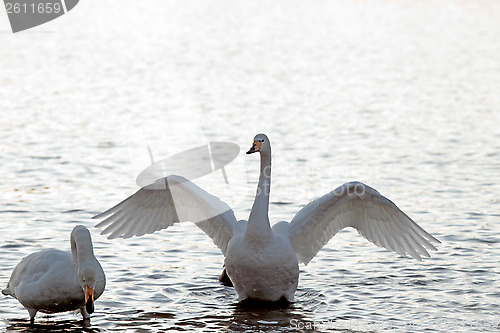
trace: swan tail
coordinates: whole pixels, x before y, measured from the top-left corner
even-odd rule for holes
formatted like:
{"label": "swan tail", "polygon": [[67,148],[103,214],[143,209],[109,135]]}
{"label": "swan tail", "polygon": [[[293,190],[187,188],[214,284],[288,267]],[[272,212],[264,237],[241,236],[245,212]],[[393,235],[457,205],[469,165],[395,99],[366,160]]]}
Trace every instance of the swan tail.
{"label": "swan tail", "polygon": [[2,290],[2,294],[6,295],[7,296],[13,296],[13,295],[8,285],[6,288]]}

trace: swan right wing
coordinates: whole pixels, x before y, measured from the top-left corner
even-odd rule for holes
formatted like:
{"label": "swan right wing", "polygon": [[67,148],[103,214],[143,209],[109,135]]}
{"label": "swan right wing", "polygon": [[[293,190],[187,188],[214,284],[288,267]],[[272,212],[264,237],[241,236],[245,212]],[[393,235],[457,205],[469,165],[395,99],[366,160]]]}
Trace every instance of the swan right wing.
{"label": "swan right wing", "polygon": [[110,239],[120,237],[127,238],[151,233],[168,227],[177,222],[189,221],[193,222],[212,239],[225,255],[228,243],[233,235],[233,231],[237,223],[233,210],[225,203],[216,197],[208,193],[190,181],[180,176],[169,176],[160,179],[149,185],[142,188],[128,198],[104,212],[93,217],[94,219],[107,218],[95,226],[99,228],[106,227],[101,234],[109,234]]}
{"label": "swan right wing", "polygon": [[378,246],[383,247],[404,256],[408,253],[415,259],[421,260],[421,256],[430,257],[426,249],[437,250],[430,242],[440,242],[428,233],[403,212],[391,201],[374,189],[360,182],[351,182],[343,185],[329,193],[311,202],[300,210],[290,223],[289,232],[290,241],[299,261],[307,264],[328,241],[340,230],[347,227],[353,227],[364,237]]}

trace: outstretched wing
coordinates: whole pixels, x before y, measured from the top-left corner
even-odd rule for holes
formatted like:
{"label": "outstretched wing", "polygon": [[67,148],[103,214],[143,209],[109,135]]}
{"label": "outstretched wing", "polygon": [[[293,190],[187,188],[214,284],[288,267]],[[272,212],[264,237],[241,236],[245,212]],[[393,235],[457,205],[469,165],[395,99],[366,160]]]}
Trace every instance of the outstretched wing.
{"label": "outstretched wing", "polygon": [[431,242],[441,243],[428,233],[403,212],[391,201],[372,188],[360,182],[351,182],[343,185],[322,197],[311,202],[300,210],[290,223],[289,233],[292,246],[300,262],[307,264],[328,241],[340,230],[347,227],[354,227],[364,237],[378,246],[394,251],[403,256],[410,254],[413,258],[421,260],[421,256],[430,257],[426,249],[437,250]]}
{"label": "outstretched wing", "polygon": [[177,222],[189,221],[193,222],[208,235],[221,250],[225,254],[228,242],[233,237],[233,229],[237,223],[234,213],[228,205],[216,197],[208,193],[190,181],[180,176],[170,176],[156,180],[153,184],[143,187],[134,194],[120,203],[106,211],[92,218],[96,219],[108,217],[95,226],[101,228],[106,227],[101,234],[109,234],[110,239],[119,237],[128,238],[134,236],[139,236],[157,231],[168,227]]}

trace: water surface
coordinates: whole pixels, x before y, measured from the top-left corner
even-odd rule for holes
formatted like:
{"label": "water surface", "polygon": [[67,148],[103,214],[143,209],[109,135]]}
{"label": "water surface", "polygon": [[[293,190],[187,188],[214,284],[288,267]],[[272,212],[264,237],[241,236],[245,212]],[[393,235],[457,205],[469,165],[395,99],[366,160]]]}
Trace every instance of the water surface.
{"label": "water surface", "polygon": [[[28,312],[12,298],[0,297],[0,331],[131,332],[189,331],[264,332],[332,331],[345,332],[483,332],[500,330],[499,208],[500,150],[500,7],[496,1],[336,1],[295,2],[231,1],[197,3],[170,1],[85,1],[57,20],[25,33],[10,34],[6,15],[0,10],[1,45],[0,98],[0,235],[0,286],[5,286],[16,263],[27,254],[48,247],[69,249],[69,234],[75,224],[84,224],[92,231],[96,254],[109,279],[89,327],[75,314],[38,315],[35,327],[28,325]],[[230,141],[247,150],[257,132],[265,132],[273,144],[273,168],[270,214],[271,221],[290,220],[302,206],[347,181],[361,180],[385,194],[442,243],[432,257],[421,262],[379,249],[352,230],[341,231],[301,272],[295,303],[288,308],[246,308],[237,304],[235,290],[217,284],[224,258],[210,239],[189,222],[140,238],[109,240],[99,234],[91,217],[136,192],[135,178],[150,162],[146,147],[150,146],[157,159],[212,141]],[[242,155],[227,167],[229,186],[218,171],[195,182],[231,204],[240,220],[248,218],[257,180],[258,157]]]}

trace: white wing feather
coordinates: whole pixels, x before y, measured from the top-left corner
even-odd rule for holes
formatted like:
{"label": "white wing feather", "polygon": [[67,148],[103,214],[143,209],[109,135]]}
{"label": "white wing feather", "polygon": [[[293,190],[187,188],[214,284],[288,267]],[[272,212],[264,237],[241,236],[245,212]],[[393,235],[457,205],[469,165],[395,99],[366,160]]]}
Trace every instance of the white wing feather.
{"label": "white wing feather", "polygon": [[372,188],[360,182],[351,182],[343,185],[320,198],[313,201],[301,209],[290,223],[289,233],[292,246],[300,262],[307,264],[328,241],[340,230],[346,227],[354,227],[364,237],[378,246],[394,251],[403,256],[410,254],[413,258],[421,260],[421,256],[430,257],[426,249],[437,250],[431,242],[441,243],[428,233],[403,212],[391,201]]}
{"label": "white wing feather", "polygon": [[134,194],[120,203],[106,211],[92,218],[96,219],[108,217],[103,221],[95,226],[99,228],[106,227],[101,234],[110,234],[109,239],[120,237],[127,238],[152,233],[158,230],[164,229],[178,222],[188,221],[195,222],[197,226],[207,234],[221,250],[225,254],[228,242],[233,237],[233,229],[237,223],[234,213],[228,205],[216,197],[208,193],[190,181],[180,176],[170,176],[156,180],[153,184],[143,187]]}

